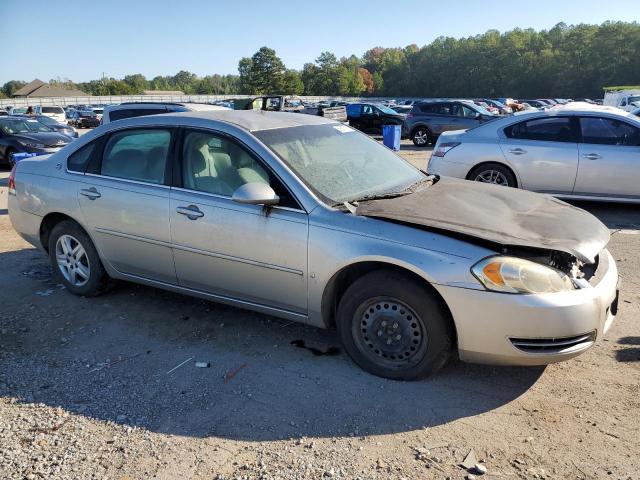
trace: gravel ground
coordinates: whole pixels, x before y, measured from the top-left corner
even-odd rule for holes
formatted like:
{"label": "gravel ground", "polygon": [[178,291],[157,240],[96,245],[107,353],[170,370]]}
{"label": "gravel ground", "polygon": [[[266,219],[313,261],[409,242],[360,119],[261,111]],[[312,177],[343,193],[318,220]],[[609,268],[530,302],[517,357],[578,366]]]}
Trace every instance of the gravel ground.
{"label": "gravel ground", "polygon": [[[640,210],[634,207],[579,203],[602,219],[615,232],[610,245],[623,279],[619,317],[605,340],[577,359],[545,368],[501,368],[453,363],[429,380],[411,383],[393,382],[368,375],[356,367],[344,353],[317,356],[290,343],[299,339],[323,352],[338,345],[334,331],[323,331],[263,315],[123,282],[101,297],[88,299],[71,296],[53,279],[46,257],[16,236],[6,212],[6,171],[0,174],[0,479],[144,479],[148,478],[245,479],[357,478],[368,479],[462,479],[472,474],[459,466],[471,451],[488,472],[481,478],[640,479],[640,336],[637,320],[640,313]],[[426,154],[404,143],[402,154],[423,168]],[[209,367],[197,368],[195,362],[210,363]]]}

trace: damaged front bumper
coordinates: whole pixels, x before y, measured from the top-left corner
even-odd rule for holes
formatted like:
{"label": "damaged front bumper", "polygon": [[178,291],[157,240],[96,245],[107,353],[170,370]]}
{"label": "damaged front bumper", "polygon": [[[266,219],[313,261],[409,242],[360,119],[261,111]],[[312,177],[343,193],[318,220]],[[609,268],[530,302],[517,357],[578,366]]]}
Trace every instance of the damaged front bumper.
{"label": "damaged front bumper", "polygon": [[470,362],[509,365],[541,365],[566,360],[583,353],[608,331],[617,312],[619,278],[615,261],[606,248],[600,253],[598,268],[587,287],[567,292],[535,295],[508,294],[440,285],[434,285],[449,306],[457,329],[459,355],[461,360]]}

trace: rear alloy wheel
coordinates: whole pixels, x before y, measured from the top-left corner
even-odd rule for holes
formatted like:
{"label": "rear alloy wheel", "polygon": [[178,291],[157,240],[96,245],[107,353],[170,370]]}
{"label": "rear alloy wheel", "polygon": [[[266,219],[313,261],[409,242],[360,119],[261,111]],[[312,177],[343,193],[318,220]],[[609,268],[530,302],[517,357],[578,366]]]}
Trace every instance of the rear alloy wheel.
{"label": "rear alloy wheel", "polygon": [[471,172],[468,179],[480,182],[510,187],[516,187],[517,183],[514,174],[506,167],[497,163],[495,164],[488,164],[478,167]]}
{"label": "rear alloy wheel", "polygon": [[424,147],[428,146],[431,142],[431,135],[428,129],[422,127],[418,127],[412,134],[411,139],[415,145],[420,147]]}
{"label": "rear alloy wheel", "polygon": [[412,380],[428,376],[443,366],[449,357],[453,343],[453,334],[448,314],[434,294],[425,286],[419,284],[412,278],[394,271],[381,270],[366,275],[355,281],[346,291],[339,305],[337,317],[338,333],[347,352],[358,365],[368,372],[381,377],[400,380]]}
{"label": "rear alloy wheel", "polygon": [[108,277],[95,248],[91,240],[84,230],[75,221],[67,220],[58,224],[52,229],[49,239],[49,253],[52,267],[56,275],[68,290],[76,295],[89,296],[97,296],[106,289],[108,282]]}

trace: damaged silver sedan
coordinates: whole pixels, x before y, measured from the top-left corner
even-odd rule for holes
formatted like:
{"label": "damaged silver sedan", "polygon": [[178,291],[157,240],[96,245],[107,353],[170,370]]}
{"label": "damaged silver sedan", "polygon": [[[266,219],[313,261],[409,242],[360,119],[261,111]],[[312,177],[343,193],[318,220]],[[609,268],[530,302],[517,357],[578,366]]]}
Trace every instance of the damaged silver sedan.
{"label": "damaged silver sedan", "polygon": [[296,114],[244,111],[158,114],[126,120],[99,127],[54,155],[20,161],[9,178],[9,211],[14,228],[28,241],[47,252],[56,273],[70,292],[89,297],[103,292],[109,279],[126,280],[213,300],[325,328],[335,326],[346,351],[359,366],[376,375],[396,379],[417,379],[435,372],[453,355],[466,361],[516,365],[539,365],[569,359],[589,349],[610,327],[617,310],[618,272],[607,247],[609,230],[592,215],[549,196],[424,174],[378,143],[347,126],[318,117]]}

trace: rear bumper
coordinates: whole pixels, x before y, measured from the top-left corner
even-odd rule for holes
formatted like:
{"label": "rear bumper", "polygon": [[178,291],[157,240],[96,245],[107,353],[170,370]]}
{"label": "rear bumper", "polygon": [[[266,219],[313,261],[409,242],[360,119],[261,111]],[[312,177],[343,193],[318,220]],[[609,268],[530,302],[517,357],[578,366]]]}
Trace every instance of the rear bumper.
{"label": "rear bumper", "polygon": [[576,291],[541,295],[515,295],[437,285],[437,289],[446,301],[452,313],[458,334],[458,349],[461,360],[470,362],[509,365],[542,365],[570,359],[587,350],[608,331],[617,313],[618,273],[615,261],[606,249],[600,253],[600,264],[597,284]]}
{"label": "rear bumper", "polygon": [[37,248],[42,249],[42,245],[40,243],[40,226],[42,221],[42,217],[22,210],[19,208],[17,199],[15,195],[8,195],[8,208],[11,224],[18,234],[25,240]]}

